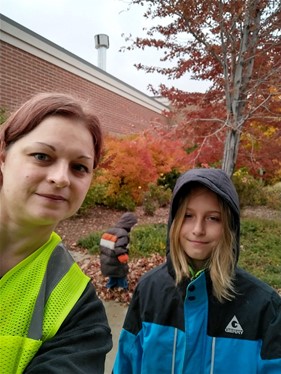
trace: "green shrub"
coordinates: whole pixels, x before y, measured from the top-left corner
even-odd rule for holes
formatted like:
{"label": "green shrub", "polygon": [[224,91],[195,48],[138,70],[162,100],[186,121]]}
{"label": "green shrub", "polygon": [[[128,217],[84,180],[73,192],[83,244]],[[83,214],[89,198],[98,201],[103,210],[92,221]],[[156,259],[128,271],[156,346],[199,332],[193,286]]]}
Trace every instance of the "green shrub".
{"label": "green shrub", "polygon": [[78,213],[87,213],[87,211],[97,205],[101,205],[106,206],[110,208],[115,209],[122,211],[134,211],[136,207],[135,203],[129,192],[124,188],[120,189],[119,193],[108,193],[108,187],[104,184],[94,184],[89,190],[83,203]]}
{"label": "green shrub", "polygon": [[90,187],[90,188],[87,194],[83,203],[78,212],[80,214],[87,213],[87,211],[97,205],[106,205],[106,202],[107,188],[105,184],[95,184]]}
{"label": "green shrub", "polygon": [[4,123],[6,121],[7,117],[7,113],[5,109],[1,108],[0,109],[0,125]]}
{"label": "green shrub", "polygon": [[159,186],[163,186],[166,189],[170,189],[171,191],[173,190],[175,185],[178,178],[181,174],[177,169],[173,168],[170,172],[161,174],[162,175],[158,178],[157,183]]}
{"label": "green shrub", "polygon": [[266,205],[266,194],[263,187],[264,187],[262,182],[256,179],[252,176],[244,169],[240,169],[234,173],[232,179],[238,193],[240,202],[240,207],[249,206],[257,206]]}
{"label": "green shrub", "polygon": [[157,204],[154,200],[149,197],[149,193],[145,193],[144,196],[143,205],[143,209],[146,215],[149,216],[154,216],[154,214],[157,208]]}
{"label": "green shrub", "polygon": [[168,188],[164,188],[163,186],[159,186],[151,182],[148,186],[148,191],[145,192],[143,196],[143,206],[145,214],[152,216],[154,215],[155,211],[158,207],[163,207],[167,206],[170,202],[171,198],[171,190]]}
{"label": "green shrub", "polygon": [[273,186],[268,186],[264,187],[264,191],[266,196],[266,206],[268,206],[270,208],[277,210],[281,210],[281,182],[280,182],[278,183],[277,183]]}
{"label": "green shrub", "polygon": [[171,189],[163,189],[162,187],[158,187],[157,192],[155,197],[158,203],[159,207],[165,207],[170,204],[172,194]]}
{"label": "green shrub", "polygon": [[135,211],[136,205],[133,198],[130,193],[126,188],[126,186],[125,186],[117,193],[110,194],[106,197],[105,201],[105,205],[111,208],[123,211]]}

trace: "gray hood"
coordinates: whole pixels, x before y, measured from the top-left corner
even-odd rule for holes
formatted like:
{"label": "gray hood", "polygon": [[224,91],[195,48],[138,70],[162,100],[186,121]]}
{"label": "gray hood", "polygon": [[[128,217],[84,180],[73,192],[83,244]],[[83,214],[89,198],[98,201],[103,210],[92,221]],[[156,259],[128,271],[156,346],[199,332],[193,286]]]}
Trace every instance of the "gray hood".
{"label": "gray hood", "polygon": [[[223,170],[219,169],[210,169],[202,168],[200,169],[192,169],[181,175],[178,179],[173,192],[168,225],[168,232],[169,234],[170,227],[177,211],[179,202],[182,197],[186,195],[192,183],[196,182],[205,186],[217,194],[227,203],[231,210],[232,214],[232,224],[234,231],[236,234],[236,246],[234,249],[237,261],[239,256],[240,238],[240,212],[238,195],[234,186],[231,180]],[[169,241],[168,239],[167,248],[167,253],[169,253]]]}
{"label": "gray hood", "polygon": [[126,229],[128,232],[137,222],[137,218],[133,213],[127,212],[122,215],[120,219],[115,226],[116,227]]}

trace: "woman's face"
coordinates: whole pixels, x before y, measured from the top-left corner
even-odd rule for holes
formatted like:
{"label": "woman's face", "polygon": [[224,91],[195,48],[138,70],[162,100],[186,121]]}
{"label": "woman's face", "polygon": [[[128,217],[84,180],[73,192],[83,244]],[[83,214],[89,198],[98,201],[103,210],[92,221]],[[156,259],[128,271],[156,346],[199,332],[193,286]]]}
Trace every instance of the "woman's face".
{"label": "woman's face", "polygon": [[223,224],[221,218],[221,211],[218,199],[216,194],[208,189],[203,187],[198,187],[192,191],[188,198],[186,211],[183,223],[180,232],[180,243],[182,248],[191,260],[195,270],[199,270],[205,267],[206,260],[209,259],[213,250],[217,245],[222,235]]}
{"label": "woman's face", "polygon": [[1,161],[1,169],[3,176],[3,183],[0,193],[1,214],[8,222],[13,221],[18,224],[26,224],[38,226],[47,225],[54,226],[60,221],[73,215],[80,207],[85,197],[91,183],[94,158],[94,150],[92,137],[88,129],[78,120],[66,118],[59,116],[54,116],[44,119],[35,129],[8,147],[6,153]]}

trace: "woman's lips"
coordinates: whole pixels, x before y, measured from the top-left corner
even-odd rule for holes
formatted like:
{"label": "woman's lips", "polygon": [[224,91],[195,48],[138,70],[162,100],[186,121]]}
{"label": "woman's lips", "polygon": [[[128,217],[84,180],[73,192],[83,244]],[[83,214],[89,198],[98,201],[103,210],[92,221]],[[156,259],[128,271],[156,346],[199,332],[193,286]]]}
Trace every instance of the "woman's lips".
{"label": "woman's lips", "polygon": [[49,194],[37,193],[37,195],[38,195],[45,198],[57,201],[66,201],[68,200],[64,197],[60,195]]}

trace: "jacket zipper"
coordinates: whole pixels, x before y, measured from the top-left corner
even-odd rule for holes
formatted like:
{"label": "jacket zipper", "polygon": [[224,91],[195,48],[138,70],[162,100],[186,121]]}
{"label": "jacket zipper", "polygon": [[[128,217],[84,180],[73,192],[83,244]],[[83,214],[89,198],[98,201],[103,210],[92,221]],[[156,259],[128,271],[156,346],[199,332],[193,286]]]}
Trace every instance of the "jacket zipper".
{"label": "jacket zipper", "polygon": [[171,370],[171,374],[175,374],[175,368],[176,354],[176,350],[177,334],[178,330],[176,327],[174,337],[173,347],[172,364]]}
{"label": "jacket zipper", "polygon": [[214,365],[215,353],[216,339],[214,336],[212,339],[212,346],[211,357],[211,361],[210,374],[213,374],[214,372]]}

